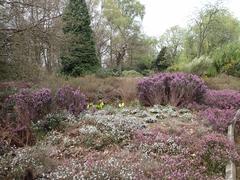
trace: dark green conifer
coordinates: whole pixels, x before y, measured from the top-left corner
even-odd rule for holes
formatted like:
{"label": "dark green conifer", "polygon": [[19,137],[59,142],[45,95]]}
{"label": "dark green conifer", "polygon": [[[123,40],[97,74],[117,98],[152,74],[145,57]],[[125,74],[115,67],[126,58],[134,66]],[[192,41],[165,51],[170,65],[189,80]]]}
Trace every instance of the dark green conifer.
{"label": "dark green conifer", "polygon": [[95,42],[93,37],[93,33],[90,25],[91,23],[89,14],[87,6],[85,0],[70,0],[64,12],[63,17],[63,24],[64,22],[63,31],[68,42],[65,45],[65,52],[61,55],[62,71],[63,74],[73,76],[78,76],[86,74],[93,73],[100,67],[100,63],[97,57],[96,52]]}

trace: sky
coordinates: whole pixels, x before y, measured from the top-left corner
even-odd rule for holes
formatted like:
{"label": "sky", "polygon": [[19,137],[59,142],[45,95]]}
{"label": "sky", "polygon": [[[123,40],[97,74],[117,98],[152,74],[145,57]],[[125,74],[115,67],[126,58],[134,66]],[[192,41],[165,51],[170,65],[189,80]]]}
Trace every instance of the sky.
{"label": "sky", "polygon": [[[158,37],[162,34],[169,28],[175,25],[178,25],[182,27],[186,27],[194,15],[194,11],[195,12],[208,2],[213,2],[210,0],[140,0],[141,3],[145,5],[145,11],[146,13],[143,22],[143,27],[144,31],[147,35],[152,36]],[[240,20],[240,0],[225,0],[225,5],[230,11],[236,17]]]}

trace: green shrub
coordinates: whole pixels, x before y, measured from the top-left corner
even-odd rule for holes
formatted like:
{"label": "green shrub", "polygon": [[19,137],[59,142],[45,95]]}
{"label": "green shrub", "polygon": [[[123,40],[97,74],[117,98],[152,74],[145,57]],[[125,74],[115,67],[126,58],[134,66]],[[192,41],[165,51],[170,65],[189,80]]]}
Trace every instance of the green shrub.
{"label": "green shrub", "polygon": [[35,124],[34,125],[34,129],[39,133],[46,133],[53,130],[60,128],[61,124],[65,119],[66,121],[66,116],[62,113],[52,113],[54,114],[49,114],[43,119],[39,121]]}
{"label": "green shrub", "polygon": [[232,43],[220,48],[216,49],[212,54],[212,58],[214,59],[214,62],[218,72],[221,73],[225,73],[229,75],[236,76],[240,77],[240,44],[238,43]]}
{"label": "green shrub", "polygon": [[142,75],[142,74],[134,70],[131,70],[127,71],[123,71],[122,74],[124,77],[141,77]]}
{"label": "green shrub", "polygon": [[154,74],[155,72],[152,70],[147,69],[145,70],[140,73],[144,76],[149,76]]}
{"label": "green shrub", "polygon": [[106,78],[112,76],[113,72],[111,70],[102,68],[98,70],[95,74],[96,77],[101,78]]}
{"label": "green shrub", "polygon": [[215,76],[217,73],[217,71],[213,60],[207,56],[201,56],[200,58],[196,58],[191,61],[192,62],[186,63],[182,63],[176,64],[167,69],[169,70],[167,71],[173,72],[177,72],[181,71],[182,72],[186,72],[196,74],[202,76]]}

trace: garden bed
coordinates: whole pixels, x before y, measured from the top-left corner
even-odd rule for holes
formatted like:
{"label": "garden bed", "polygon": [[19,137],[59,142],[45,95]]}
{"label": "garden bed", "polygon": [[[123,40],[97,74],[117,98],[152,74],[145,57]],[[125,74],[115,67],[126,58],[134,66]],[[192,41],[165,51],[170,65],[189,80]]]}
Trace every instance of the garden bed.
{"label": "garden bed", "polygon": [[[231,144],[228,144],[227,138],[223,135],[215,132],[208,126],[206,126],[207,122],[198,118],[197,114],[187,109],[180,109],[169,106],[156,106],[149,108],[138,106],[119,108],[108,106],[101,110],[97,111],[90,109],[77,118],[65,112],[61,116],[61,128],[49,132],[34,146],[14,149],[0,157],[0,177],[15,178],[31,173],[37,179],[45,178],[56,179],[82,178],[89,179],[99,178],[104,179],[152,179],[161,177],[168,178],[181,179],[195,177],[199,179],[224,179],[225,174],[225,166],[229,158],[237,158],[236,152]],[[43,127],[39,124],[35,124],[35,132],[39,132]],[[47,115],[52,117],[50,120],[57,115]]]}

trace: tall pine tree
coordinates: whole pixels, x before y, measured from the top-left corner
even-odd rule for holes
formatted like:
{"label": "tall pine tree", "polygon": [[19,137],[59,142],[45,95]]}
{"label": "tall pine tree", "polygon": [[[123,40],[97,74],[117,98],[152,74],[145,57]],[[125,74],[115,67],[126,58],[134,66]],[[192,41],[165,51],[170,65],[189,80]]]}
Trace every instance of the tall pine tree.
{"label": "tall pine tree", "polygon": [[74,76],[78,76],[90,73],[94,73],[100,66],[100,63],[96,55],[96,50],[95,43],[92,30],[90,26],[90,18],[87,6],[85,0],[69,0],[69,3],[66,8],[63,15],[63,22],[64,24],[63,31],[67,38],[68,42],[65,46],[65,51],[61,57],[62,69],[62,73],[66,75]]}

